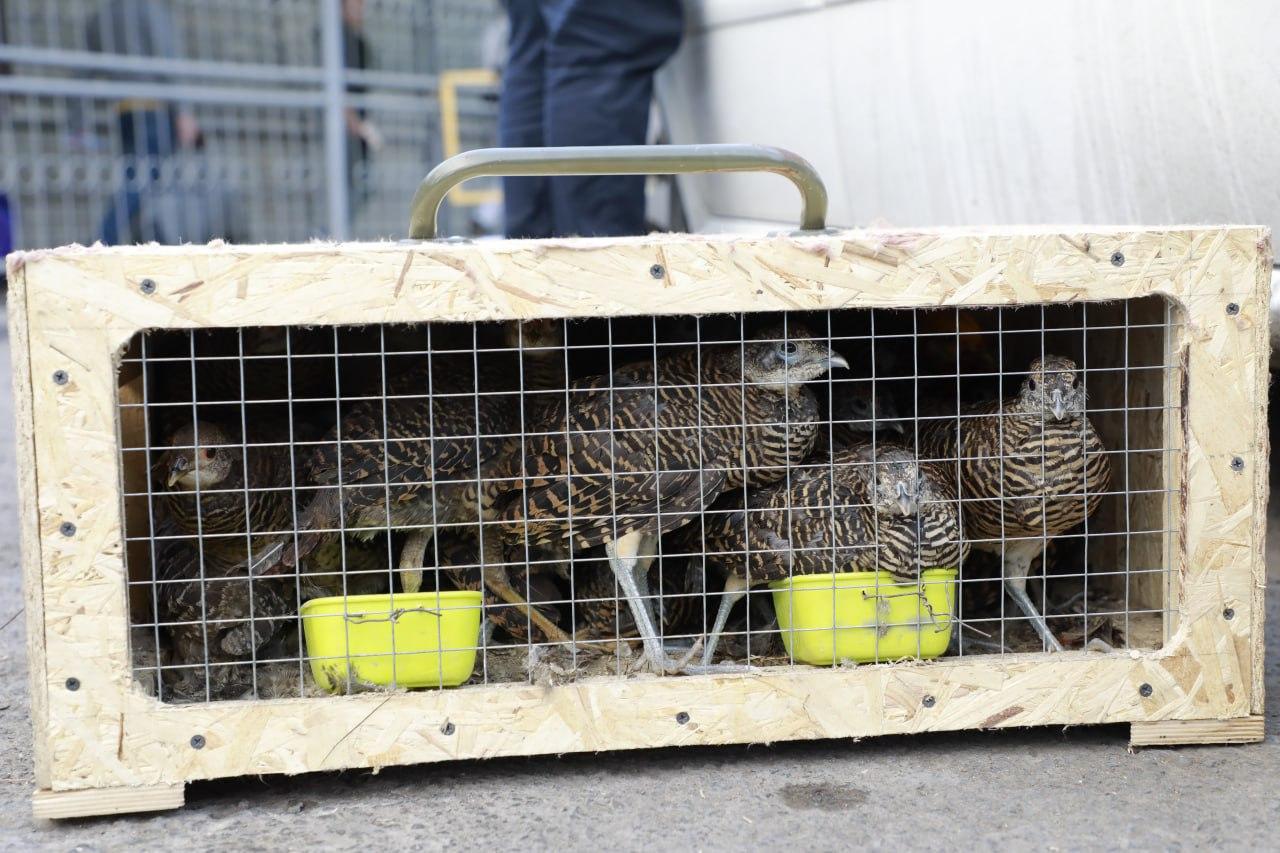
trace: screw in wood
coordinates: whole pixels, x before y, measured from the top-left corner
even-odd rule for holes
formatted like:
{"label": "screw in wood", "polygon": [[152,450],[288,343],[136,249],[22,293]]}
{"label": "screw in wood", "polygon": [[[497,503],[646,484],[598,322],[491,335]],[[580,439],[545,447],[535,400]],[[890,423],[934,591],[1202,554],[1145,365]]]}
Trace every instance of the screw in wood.
{"label": "screw in wood", "polygon": [[66,537],[71,537],[75,535],[77,529],[75,524],[68,521],[63,521],[59,527],[59,532]]}
{"label": "screw in wood", "polygon": [[653,264],[649,271],[652,278],[661,279],[665,276],[665,270],[662,264]]}
{"label": "screw in wood", "polygon": [[198,750],[203,748],[206,744],[205,736],[198,734],[191,736],[190,743],[191,748]]}
{"label": "screw in wood", "polygon": [[690,719],[690,715],[686,712],[681,711],[677,714],[675,719],[678,725],[684,725],[688,723]]}
{"label": "screw in wood", "polygon": [[1116,251],[1111,255],[1110,260],[1113,266],[1119,267],[1124,265],[1125,261],[1125,257],[1122,252]]}
{"label": "screw in wood", "polygon": [[1150,697],[1153,693],[1153,687],[1148,683],[1144,683],[1140,685],[1139,690],[1140,695],[1145,698]]}
{"label": "screw in wood", "polygon": [[139,288],[143,294],[150,295],[156,291],[156,283],[151,278],[146,278],[140,281]]}
{"label": "screw in wood", "polygon": [[63,370],[57,370],[52,374],[52,378],[55,384],[60,385],[65,385],[69,380],[69,376],[67,372]]}
{"label": "screw in wood", "polygon": [[1227,304],[1226,309],[1226,313],[1233,316],[1238,314],[1240,309],[1237,303],[1232,302]]}
{"label": "screw in wood", "polygon": [[1236,472],[1242,471],[1244,467],[1244,460],[1240,457],[1237,456],[1232,458],[1230,465],[1231,469]]}
{"label": "screw in wood", "polygon": [[922,703],[925,708],[931,708],[935,706],[936,702],[935,697],[931,695],[927,695],[923,697]]}
{"label": "screw in wood", "polygon": [[1231,620],[1235,617],[1235,613],[1234,608],[1228,607],[1223,610],[1222,616],[1226,620]]}
{"label": "screw in wood", "polygon": [[75,677],[70,677],[66,679],[65,684],[66,689],[73,692],[78,690],[80,688],[81,684],[80,680]]}

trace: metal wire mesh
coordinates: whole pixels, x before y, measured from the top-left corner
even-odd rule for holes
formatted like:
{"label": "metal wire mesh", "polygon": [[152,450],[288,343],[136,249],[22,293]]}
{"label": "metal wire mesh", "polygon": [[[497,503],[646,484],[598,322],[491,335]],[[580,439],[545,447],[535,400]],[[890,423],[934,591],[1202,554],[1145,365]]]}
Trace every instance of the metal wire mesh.
{"label": "metal wire mesh", "polygon": [[135,677],[166,701],[202,701],[628,675],[646,669],[667,675],[782,665],[840,666],[908,658],[1159,647],[1167,630],[1175,457],[1178,365],[1165,348],[1173,319],[1165,302],[1152,298],[1127,303],[994,309],[895,310],[308,329],[284,327],[154,332],[139,336],[122,361],[119,412]]}
{"label": "metal wire mesh", "polygon": [[[342,24],[338,0],[10,0],[0,6],[0,149],[0,202],[6,204],[13,248],[38,248],[72,243],[203,242],[217,238],[240,242],[301,241],[316,237],[399,238],[406,232],[406,212],[415,185],[443,156],[437,77],[444,70],[479,67],[486,34],[502,18],[497,0],[363,0],[359,24]],[[480,87],[460,97],[458,123],[463,150],[494,143],[497,105],[491,87]],[[453,234],[476,231],[471,208],[446,206],[442,221]],[[200,133],[195,141],[182,139],[174,116],[189,116]],[[340,30],[331,64],[322,37],[327,20]],[[373,130],[366,138],[353,133],[348,123],[356,117]]]}

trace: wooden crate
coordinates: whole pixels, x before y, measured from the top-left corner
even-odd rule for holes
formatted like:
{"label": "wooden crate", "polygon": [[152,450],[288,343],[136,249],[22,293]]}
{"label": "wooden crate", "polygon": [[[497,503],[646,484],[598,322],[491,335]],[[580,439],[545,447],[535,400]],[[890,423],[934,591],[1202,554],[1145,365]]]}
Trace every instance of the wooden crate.
{"label": "wooden crate", "polygon": [[[661,235],[633,239],[274,246],[71,248],[11,256],[9,305],[19,452],[23,556],[35,745],[36,815],[58,817],[177,807],[188,780],[396,765],[467,758],[679,745],[745,743],[1013,726],[1130,723],[1134,745],[1260,741],[1263,731],[1263,548],[1267,479],[1269,231],[1259,228],[1181,228],[1168,230],[848,232],[750,238]],[[122,349],[142,329],[672,314],[859,307],[998,306],[1082,301],[1116,304],[1151,295],[1166,296],[1178,318],[1166,343],[1182,377],[1161,391],[1180,411],[1160,439],[1177,449],[1157,474],[1178,486],[1166,553],[1169,582],[1140,593],[1164,601],[1166,642],[1159,651],[1003,655],[833,669],[786,667],[729,675],[591,680],[555,687],[509,684],[383,695],[166,706],[131,684],[116,395]]]}

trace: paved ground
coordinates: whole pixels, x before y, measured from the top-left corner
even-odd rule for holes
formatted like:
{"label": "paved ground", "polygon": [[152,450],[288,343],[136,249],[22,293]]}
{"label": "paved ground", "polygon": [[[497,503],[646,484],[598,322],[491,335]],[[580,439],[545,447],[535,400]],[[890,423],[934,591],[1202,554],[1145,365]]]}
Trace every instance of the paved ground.
{"label": "paved ground", "polygon": [[[7,379],[0,390],[0,745],[0,849],[74,850],[376,848],[413,844],[428,847],[543,849],[728,849],[771,845],[813,848],[1136,848],[1140,849],[1271,848],[1280,818],[1280,678],[1276,626],[1280,624],[1280,592],[1274,582],[1268,596],[1268,739],[1261,745],[1126,751],[1127,727],[1012,731],[779,745],[767,748],[704,748],[465,763],[297,778],[248,779],[188,786],[186,809],[166,814],[54,823],[32,821],[29,805],[32,784],[23,620],[17,568],[11,410]],[[1280,520],[1273,519],[1269,565],[1280,575]],[[0,374],[8,375],[8,344],[0,345]]]}

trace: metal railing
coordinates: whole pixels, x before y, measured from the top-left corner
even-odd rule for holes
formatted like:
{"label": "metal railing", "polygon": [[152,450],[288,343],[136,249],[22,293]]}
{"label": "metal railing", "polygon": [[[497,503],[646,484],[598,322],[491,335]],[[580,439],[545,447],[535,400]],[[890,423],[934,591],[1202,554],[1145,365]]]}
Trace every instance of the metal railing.
{"label": "metal railing", "polygon": [[[502,15],[497,0],[364,0],[362,21],[344,21],[342,0],[11,0],[0,7],[0,193],[9,223],[0,243],[16,249],[98,241],[114,227],[118,242],[203,242],[217,237],[243,243],[403,236],[411,194],[425,171],[447,156],[441,123],[450,125],[450,148],[463,150],[495,144],[496,88],[492,81],[450,91],[443,123],[440,76],[486,65],[481,43]],[[471,203],[495,203],[491,192],[447,206],[442,216],[453,233],[474,232]],[[179,111],[193,118],[200,134],[195,145],[181,144],[172,117]],[[353,117],[373,129],[362,139],[349,128]]]}

